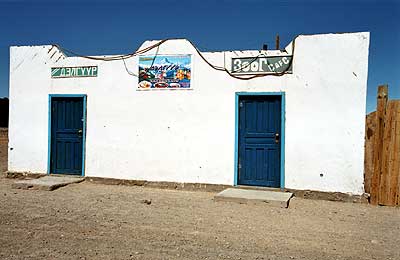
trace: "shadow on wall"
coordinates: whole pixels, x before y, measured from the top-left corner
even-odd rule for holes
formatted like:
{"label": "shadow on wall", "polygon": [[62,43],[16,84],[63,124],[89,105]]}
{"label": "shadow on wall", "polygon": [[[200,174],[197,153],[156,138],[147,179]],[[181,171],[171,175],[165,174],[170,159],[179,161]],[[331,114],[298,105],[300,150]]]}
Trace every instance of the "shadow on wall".
{"label": "shadow on wall", "polygon": [[0,98],[0,127],[5,128],[9,127],[8,126],[9,110],[9,99],[7,98]]}

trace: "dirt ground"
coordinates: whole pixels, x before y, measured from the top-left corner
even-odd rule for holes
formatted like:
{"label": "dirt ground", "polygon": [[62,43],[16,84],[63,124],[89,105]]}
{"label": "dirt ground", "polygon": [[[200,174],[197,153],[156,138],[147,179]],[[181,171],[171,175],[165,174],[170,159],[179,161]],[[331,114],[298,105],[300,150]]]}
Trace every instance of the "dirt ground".
{"label": "dirt ground", "polygon": [[[378,207],[362,204],[309,200],[293,198],[288,209],[275,208],[265,205],[251,205],[212,201],[215,193],[166,190],[139,187],[104,185],[86,182],[70,185],[51,192],[36,190],[19,190],[11,189],[11,184],[15,180],[0,178],[0,259],[319,259],[400,259],[400,208]],[[3,146],[0,163],[4,170],[5,159]],[[143,200],[150,200],[151,204],[144,203]]]}

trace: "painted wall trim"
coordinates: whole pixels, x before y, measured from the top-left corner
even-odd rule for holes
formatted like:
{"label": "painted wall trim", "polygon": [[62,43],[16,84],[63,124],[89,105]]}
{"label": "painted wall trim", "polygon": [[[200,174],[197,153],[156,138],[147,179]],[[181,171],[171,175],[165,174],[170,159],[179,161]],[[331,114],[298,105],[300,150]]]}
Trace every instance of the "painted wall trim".
{"label": "painted wall trim", "polygon": [[81,176],[85,176],[85,161],[86,155],[85,157],[86,143],[86,129],[87,103],[87,95],[85,94],[49,94],[48,105],[48,156],[47,158],[48,162],[47,169],[47,174],[50,174],[51,168],[51,121],[52,111],[51,106],[52,98],[55,97],[79,97],[83,98],[83,125],[82,146],[82,169]]}
{"label": "painted wall trim", "polygon": [[286,120],[285,113],[285,92],[281,92],[281,137],[282,135],[281,142],[281,189],[283,190],[285,187],[285,118]]}
{"label": "painted wall trim", "polygon": [[235,142],[234,155],[234,186],[238,186],[238,148],[239,142],[238,138],[239,130],[239,97],[242,96],[281,96],[281,147],[280,151],[281,155],[280,166],[280,188],[283,189],[285,188],[285,92],[236,92],[235,95],[235,139],[234,144]]}

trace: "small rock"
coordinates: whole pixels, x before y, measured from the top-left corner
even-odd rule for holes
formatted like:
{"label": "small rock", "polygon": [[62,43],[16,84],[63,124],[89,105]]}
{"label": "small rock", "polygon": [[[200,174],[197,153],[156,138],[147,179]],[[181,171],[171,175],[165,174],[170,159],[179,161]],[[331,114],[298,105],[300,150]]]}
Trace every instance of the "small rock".
{"label": "small rock", "polygon": [[147,199],[143,199],[142,201],[141,199],[141,203],[143,203],[149,205],[153,202],[152,201]]}

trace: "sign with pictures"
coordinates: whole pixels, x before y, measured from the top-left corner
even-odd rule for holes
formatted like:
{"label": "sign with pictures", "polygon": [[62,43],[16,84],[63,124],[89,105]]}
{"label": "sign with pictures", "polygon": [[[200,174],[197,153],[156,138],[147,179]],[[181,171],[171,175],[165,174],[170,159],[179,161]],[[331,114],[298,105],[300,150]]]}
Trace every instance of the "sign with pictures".
{"label": "sign with pictures", "polygon": [[159,55],[155,56],[139,56],[139,80],[137,88],[139,90],[170,89],[191,89],[191,55]]}

